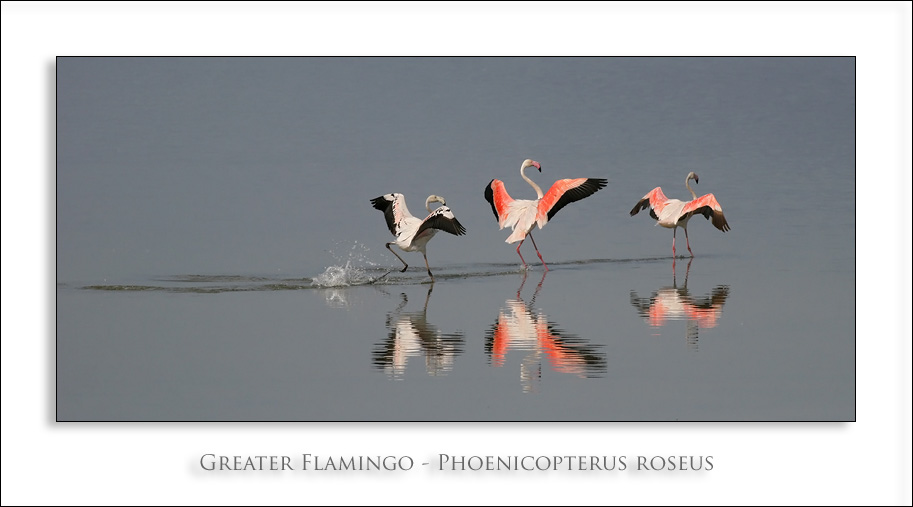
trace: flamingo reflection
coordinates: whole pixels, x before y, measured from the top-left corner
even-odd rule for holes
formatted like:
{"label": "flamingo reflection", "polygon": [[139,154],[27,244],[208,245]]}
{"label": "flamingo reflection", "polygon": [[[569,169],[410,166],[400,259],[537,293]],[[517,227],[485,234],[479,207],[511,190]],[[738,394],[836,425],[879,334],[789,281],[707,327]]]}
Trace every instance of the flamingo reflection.
{"label": "flamingo reflection", "polygon": [[409,301],[405,293],[401,294],[402,300],[396,309],[387,315],[386,325],[389,330],[389,335],[385,340],[375,346],[373,353],[373,362],[376,368],[383,369],[392,379],[403,379],[409,357],[424,355],[427,375],[438,376],[444,375],[452,369],[455,356],[463,352],[464,337],[462,332],[451,334],[442,333],[437,327],[427,322],[426,313],[433,287],[433,283],[428,289],[424,305],[421,311],[405,313],[403,310]]}
{"label": "flamingo reflection", "polygon": [[656,291],[648,298],[639,298],[633,289],[630,294],[630,302],[637,310],[640,316],[652,327],[661,327],[665,325],[667,320],[685,320],[687,329],[686,334],[686,342],[689,348],[697,351],[699,328],[714,328],[722,313],[722,308],[729,295],[730,290],[729,286],[721,285],[713,289],[710,294],[704,297],[696,297],[690,294],[687,285],[692,260],[688,262],[683,287],[679,288],[676,282],[675,271],[673,263],[673,287],[664,287]]}
{"label": "flamingo reflection", "polygon": [[521,361],[520,372],[521,382],[524,392],[535,392],[541,378],[542,358],[546,358],[554,371],[572,374],[582,378],[602,377],[606,370],[606,359],[604,353],[597,352],[597,346],[591,345],[586,341],[561,330],[540,311],[533,311],[535,301],[546,277],[547,271],[543,275],[529,303],[524,302],[520,294],[526,281],[526,271],[515,299],[508,299],[499,313],[497,321],[486,334],[485,350],[491,365],[497,367],[503,366],[509,349],[529,351]]}

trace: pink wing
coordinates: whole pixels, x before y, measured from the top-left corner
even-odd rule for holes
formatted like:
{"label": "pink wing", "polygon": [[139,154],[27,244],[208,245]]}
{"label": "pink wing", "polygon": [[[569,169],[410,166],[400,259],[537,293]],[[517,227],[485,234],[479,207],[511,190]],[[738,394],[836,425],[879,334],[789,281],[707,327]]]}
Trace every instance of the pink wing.
{"label": "pink wing", "polygon": [[708,219],[712,219],[712,224],[718,229],[725,232],[731,229],[723,214],[723,210],[713,194],[706,194],[685,204],[682,212],[682,216],[697,214],[702,214]]}
{"label": "pink wing", "polygon": [[494,179],[485,187],[485,198],[490,204],[493,212],[500,225],[503,219],[506,218],[509,204],[515,200],[508,195],[502,180]]}
{"label": "pink wing", "polygon": [[556,181],[544,196],[539,201],[536,217],[541,226],[550,219],[562,208],[568,204],[588,197],[607,185],[607,180],[596,178],[579,178],[575,179],[564,179]]}
{"label": "pink wing", "polygon": [[665,207],[668,201],[668,199],[662,191],[661,187],[657,187],[648,193],[640,200],[638,202],[630,212],[630,215],[633,216],[643,209],[650,207],[650,216],[653,218],[658,220],[658,215]]}

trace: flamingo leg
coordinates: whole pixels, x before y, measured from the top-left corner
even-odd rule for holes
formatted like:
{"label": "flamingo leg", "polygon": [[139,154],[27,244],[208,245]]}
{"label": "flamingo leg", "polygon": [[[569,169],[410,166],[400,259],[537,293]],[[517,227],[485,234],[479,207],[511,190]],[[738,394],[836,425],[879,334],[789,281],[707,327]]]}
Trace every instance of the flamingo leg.
{"label": "flamingo leg", "polygon": [[686,226],[684,229],[686,236],[686,244],[688,248],[689,254],[690,252],[692,259],[694,256],[694,255],[690,247],[690,241],[688,237],[688,234]]}
{"label": "flamingo leg", "polygon": [[673,240],[672,247],[673,259],[675,259],[676,253],[675,245],[675,241],[677,229],[677,227],[673,229]]}
{"label": "flamingo leg", "polygon": [[517,299],[519,300],[522,299],[520,295],[527,278],[528,272],[529,271],[524,271],[523,274],[523,280],[522,280],[519,288],[518,288],[516,300]]}
{"label": "flamingo leg", "polygon": [[404,265],[404,267],[401,271],[401,272],[405,272],[408,267],[408,265],[396,252],[392,250],[391,245],[396,244],[392,242],[385,244],[386,248],[392,252]]}
{"label": "flamingo leg", "polygon": [[520,241],[516,250],[522,261],[525,269],[528,269],[528,266],[525,261],[521,253],[520,252],[520,247],[525,240],[525,237],[524,239]]}
{"label": "flamingo leg", "polygon": [[548,271],[549,270],[547,270],[543,272],[543,276],[538,284],[536,289],[531,299],[530,300],[530,305],[534,305],[536,297],[541,289]]}
{"label": "flamingo leg", "polygon": [[431,272],[429,264],[427,259],[427,255],[423,251],[423,255],[425,259],[426,267],[428,273],[431,278],[431,281],[434,282],[434,278],[432,273]]}
{"label": "flamingo leg", "polygon": [[545,268],[546,272],[549,269],[544,260],[541,254],[538,250],[537,246],[534,239],[531,234],[530,232],[528,235],[532,241],[536,250],[538,256],[539,256],[540,260]]}

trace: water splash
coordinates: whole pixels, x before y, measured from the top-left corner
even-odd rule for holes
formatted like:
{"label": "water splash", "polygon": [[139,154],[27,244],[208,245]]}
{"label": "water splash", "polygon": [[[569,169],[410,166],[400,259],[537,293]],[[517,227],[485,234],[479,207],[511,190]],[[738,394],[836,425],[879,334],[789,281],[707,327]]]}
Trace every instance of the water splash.
{"label": "water splash", "polygon": [[369,272],[375,271],[378,264],[368,259],[367,255],[369,250],[365,245],[356,242],[353,246],[346,251],[345,257],[337,255],[331,249],[330,254],[335,257],[338,264],[327,267],[325,271],[313,278],[312,285],[320,287],[342,287],[367,284],[377,280]]}

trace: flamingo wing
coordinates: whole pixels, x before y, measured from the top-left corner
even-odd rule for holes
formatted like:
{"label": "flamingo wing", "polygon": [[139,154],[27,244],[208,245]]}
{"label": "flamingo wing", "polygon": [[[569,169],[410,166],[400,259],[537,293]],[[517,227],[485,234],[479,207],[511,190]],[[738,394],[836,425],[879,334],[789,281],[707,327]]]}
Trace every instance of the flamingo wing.
{"label": "flamingo wing", "polygon": [[506,218],[508,213],[508,207],[514,200],[507,192],[503,182],[497,179],[494,179],[486,186],[484,196],[491,206],[493,212],[500,225],[503,227],[503,222]]}
{"label": "flamingo wing", "polygon": [[719,286],[714,288],[709,296],[698,298],[692,298],[692,306],[699,309],[708,310],[713,310],[721,308],[724,304],[729,295],[729,286]]}
{"label": "flamingo wing", "polygon": [[405,219],[412,217],[406,206],[405,199],[402,193],[389,193],[370,200],[374,208],[384,212],[387,225],[392,234],[398,235]]}
{"label": "flamingo wing", "polygon": [[682,210],[682,216],[690,216],[694,214],[702,214],[708,220],[712,219],[712,224],[718,229],[725,232],[731,229],[723,213],[721,206],[718,202],[713,194],[706,194],[685,204]]}
{"label": "flamingo wing", "polygon": [[658,221],[659,218],[658,213],[660,213],[665,207],[669,200],[662,191],[661,187],[657,187],[648,193],[640,200],[638,202],[630,212],[630,216],[633,216],[643,209],[650,208],[650,216]]}
{"label": "flamingo wing", "polygon": [[510,326],[510,317],[502,311],[499,315],[498,320],[486,334],[486,351],[489,355],[492,366],[498,367],[503,366],[506,354],[511,343]]}
{"label": "flamingo wing", "polygon": [[435,229],[444,231],[458,236],[466,233],[466,230],[455,217],[450,208],[446,206],[441,206],[432,211],[421,224],[416,232],[415,237],[420,236],[422,232],[428,229]]}
{"label": "flamingo wing", "polygon": [[599,178],[578,178],[576,179],[564,179],[556,181],[544,196],[539,200],[537,217],[540,228],[562,208],[568,204],[588,197],[607,185],[607,180]]}

